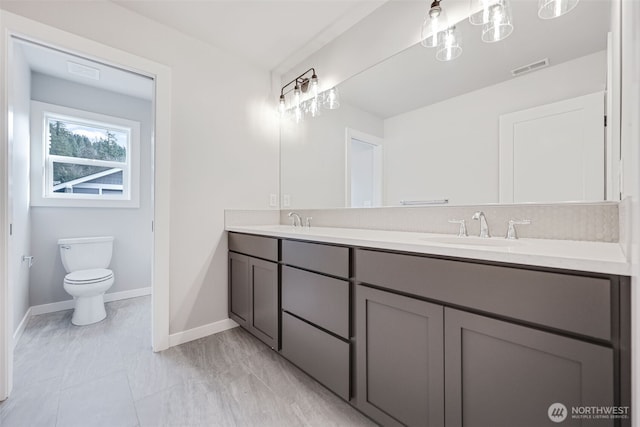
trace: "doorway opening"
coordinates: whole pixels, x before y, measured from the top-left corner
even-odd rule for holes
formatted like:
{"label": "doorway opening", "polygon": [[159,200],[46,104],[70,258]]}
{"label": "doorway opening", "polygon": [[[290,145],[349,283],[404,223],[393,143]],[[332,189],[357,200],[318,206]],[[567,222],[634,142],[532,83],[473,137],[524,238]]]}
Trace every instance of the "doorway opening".
{"label": "doorway opening", "polygon": [[[170,118],[170,69],[160,64],[30,21],[25,21],[8,15],[3,23],[2,45],[8,50],[4,69],[6,90],[3,104],[5,131],[1,136],[3,171],[0,180],[3,190],[0,218],[6,226],[1,233],[0,261],[5,271],[0,277],[0,311],[7,314],[0,317],[0,400],[7,398],[12,388],[14,367],[13,350],[30,316],[74,308],[74,298],[65,292],[62,281],[69,270],[62,265],[58,238],[114,236],[113,254],[109,268],[114,271],[114,285],[105,293],[104,302],[147,296],[148,328],[146,348],[160,351],[169,347],[168,268],[168,186]],[[163,227],[154,226],[158,220]]]}
{"label": "doorway opening", "polygon": [[383,166],[382,139],[362,132],[347,128],[346,133],[346,190],[345,207],[377,207],[382,206],[383,191],[382,187],[383,177]]}

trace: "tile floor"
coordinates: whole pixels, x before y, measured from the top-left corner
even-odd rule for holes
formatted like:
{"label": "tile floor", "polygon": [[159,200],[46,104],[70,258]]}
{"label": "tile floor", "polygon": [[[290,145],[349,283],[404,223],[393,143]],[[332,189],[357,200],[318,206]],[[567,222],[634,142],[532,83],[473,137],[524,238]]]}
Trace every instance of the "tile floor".
{"label": "tile floor", "polygon": [[0,427],[46,427],[213,426],[373,426],[372,422],[314,381],[245,331],[237,328],[175,347],[160,353],[152,353],[150,345],[150,296],[107,303],[107,319],[97,324],[81,327],[73,326],[70,321],[71,310],[32,317],[15,351],[14,390],[11,397],[0,404]]}

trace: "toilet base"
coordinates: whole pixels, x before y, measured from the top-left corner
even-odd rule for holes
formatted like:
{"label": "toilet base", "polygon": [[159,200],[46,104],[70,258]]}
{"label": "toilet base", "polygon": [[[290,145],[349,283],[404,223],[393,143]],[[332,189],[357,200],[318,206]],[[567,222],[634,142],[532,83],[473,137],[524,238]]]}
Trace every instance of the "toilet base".
{"label": "toilet base", "polygon": [[104,304],[104,294],[101,294],[93,296],[75,297],[75,307],[71,321],[74,325],[81,326],[87,325],[99,322],[106,318],[106,312]]}

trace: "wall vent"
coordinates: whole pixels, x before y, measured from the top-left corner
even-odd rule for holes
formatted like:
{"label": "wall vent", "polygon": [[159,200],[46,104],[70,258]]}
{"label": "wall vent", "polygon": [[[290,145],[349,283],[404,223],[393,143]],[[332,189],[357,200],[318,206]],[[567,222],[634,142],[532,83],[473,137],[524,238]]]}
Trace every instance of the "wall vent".
{"label": "wall vent", "polygon": [[68,68],[68,72],[78,76],[95,80],[100,80],[100,69],[96,68],[73,62],[67,61]]}
{"label": "wall vent", "polygon": [[549,66],[549,61],[547,57],[543,59],[524,66],[514,69],[511,72],[514,77],[515,77]]}

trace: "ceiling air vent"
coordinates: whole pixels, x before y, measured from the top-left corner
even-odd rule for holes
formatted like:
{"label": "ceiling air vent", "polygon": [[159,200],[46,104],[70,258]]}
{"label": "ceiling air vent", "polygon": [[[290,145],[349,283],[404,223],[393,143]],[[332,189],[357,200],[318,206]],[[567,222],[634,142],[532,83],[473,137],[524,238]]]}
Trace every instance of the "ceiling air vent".
{"label": "ceiling air vent", "polygon": [[100,70],[96,68],[77,63],[71,61],[67,61],[68,68],[68,72],[75,75],[90,79],[99,80],[100,78]]}
{"label": "ceiling air vent", "polygon": [[546,67],[550,64],[548,58],[545,58],[536,62],[511,70],[512,75],[515,77]]}

